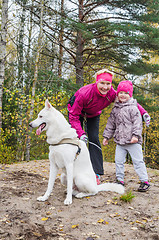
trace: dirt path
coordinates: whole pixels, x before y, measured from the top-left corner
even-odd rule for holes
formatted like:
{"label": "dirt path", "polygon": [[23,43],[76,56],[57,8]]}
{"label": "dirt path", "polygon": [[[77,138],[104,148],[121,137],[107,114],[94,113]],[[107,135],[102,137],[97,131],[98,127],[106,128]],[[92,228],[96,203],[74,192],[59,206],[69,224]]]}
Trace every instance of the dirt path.
{"label": "dirt path", "polygon": [[[136,175],[132,166],[128,165],[125,166],[126,184],[126,191],[132,190],[135,196],[130,203],[126,203],[120,200],[118,194],[107,192],[103,192],[91,197],[82,199],[77,199],[73,198],[73,203],[69,206],[64,206],[65,193],[64,192],[65,188],[60,183],[59,176],[57,177],[54,190],[48,201],[44,202],[39,202],[35,199],[45,192],[47,186],[49,170],[49,160],[42,160],[40,161],[33,161],[10,165],[0,166],[0,240],[16,240],[20,239],[25,240],[48,240],[52,239],[57,240],[91,240],[95,239],[104,240],[132,240],[137,239],[142,240],[159,239],[159,170],[148,169],[148,173],[151,181],[151,188],[149,192],[145,193],[141,193],[137,192],[138,185],[138,180]],[[105,173],[101,180],[114,182],[115,178],[115,165],[112,163],[104,163]]]}

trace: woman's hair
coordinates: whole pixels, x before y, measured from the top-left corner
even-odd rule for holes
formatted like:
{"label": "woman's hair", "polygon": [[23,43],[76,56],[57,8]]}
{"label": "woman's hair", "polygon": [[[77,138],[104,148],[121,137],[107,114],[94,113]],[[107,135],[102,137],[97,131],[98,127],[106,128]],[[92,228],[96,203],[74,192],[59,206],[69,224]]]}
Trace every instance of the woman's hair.
{"label": "woman's hair", "polygon": [[114,73],[110,71],[107,69],[101,69],[103,70],[99,70],[99,71],[95,73],[95,81],[97,77],[97,76],[103,73],[108,73],[112,75],[112,80],[114,76]]}

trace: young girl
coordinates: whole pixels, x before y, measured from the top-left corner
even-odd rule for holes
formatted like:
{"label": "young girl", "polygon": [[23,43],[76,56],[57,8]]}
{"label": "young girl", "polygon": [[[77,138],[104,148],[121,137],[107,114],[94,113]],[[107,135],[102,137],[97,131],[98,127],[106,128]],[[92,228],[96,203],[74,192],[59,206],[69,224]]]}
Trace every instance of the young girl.
{"label": "young girl", "polygon": [[124,185],[124,164],[126,160],[127,151],[130,155],[136,172],[140,179],[141,183],[138,189],[138,191],[144,192],[148,190],[150,186],[148,182],[148,177],[146,168],[145,164],[143,160],[142,147],[142,120],[141,115],[137,106],[137,101],[132,97],[133,91],[133,86],[131,81],[123,81],[119,83],[117,90],[118,101],[115,104],[112,110],[105,129],[103,135],[104,139],[103,141],[103,145],[108,144],[108,140],[113,137],[117,145],[115,154],[116,174],[117,182]]}
{"label": "young girl", "polygon": [[[97,184],[101,183],[100,182],[100,175],[104,175],[103,166],[103,160],[101,148],[99,140],[99,123],[101,111],[112,103],[116,98],[116,92],[112,86],[113,73],[106,69],[98,71],[95,75],[96,82],[82,87],[74,94],[69,101],[68,105],[69,121],[72,127],[75,128],[79,138],[83,140],[87,143],[88,138],[89,140],[89,149],[91,161],[95,172],[97,177]],[[138,104],[139,109],[141,114],[148,125],[150,121],[150,118],[146,111]],[[86,126],[86,131],[83,130],[83,121]],[[87,131],[88,137],[87,139],[86,133]]]}

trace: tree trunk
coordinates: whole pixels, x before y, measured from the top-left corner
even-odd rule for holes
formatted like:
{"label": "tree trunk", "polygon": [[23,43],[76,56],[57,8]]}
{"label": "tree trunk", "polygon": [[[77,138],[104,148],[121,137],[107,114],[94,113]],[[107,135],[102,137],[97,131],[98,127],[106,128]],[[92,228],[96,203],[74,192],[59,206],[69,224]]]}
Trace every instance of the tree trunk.
{"label": "tree trunk", "polygon": [[[31,11],[30,16],[30,25],[28,41],[28,46],[26,58],[27,75],[27,78],[25,82],[26,89],[27,103],[28,108],[27,109],[27,128],[25,142],[24,147],[24,151],[26,156],[25,157],[28,162],[30,158],[30,133],[31,131],[29,127],[29,120],[30,116],[29,105],[29,99],[30,83],[30,73],[31,69],[30,64],[30,56],[31,44],[32,30],[33,26],[32,15],[33,15]],[[33,5],[33,0],[32,1],[32,7]],[[30,68],[30,72],[29,70]]]}
{"label": "tree trunk", "polygon": [[[62,66],[63,50],[63,24],[61,24],[61,27],[59,33],[59,56],[58,71],[58,77],[61,77],[62,75]],[[61,0],[61,23],[63,19],[62,20],[64,13],[64,0]]]}
{"label": "tree trunk", "polygon": [[25,5],[26,7],[27,0],[23,0],[22,11],[22,13],[20,19],[20,27],[18,39],[17,55],[18,59],[18,88],[20,89],[20,93],[22,91],[23,87],[23,79],[24,77],[23,78],[24,73],[23,75],[24,63],[24,53],[23,55],[24,49],[24,33],[25,21],[26,9]]}
{"label": "tree trunk", "polygon": [[[78,29],[77,36],[77,42],[76,59],[75,63],[76,71],[76,84],[80,85],[78,86],[83,86],[84,82],[83,75],[84,71],[83,68],[83,56],[84,42],[81,31],[79,30]],[[78,14],[79,18],[79,22],[82,23],[83,19],[83,0],[79,0],[79,12]]]}
{"label": "tree trunk", "polygon": [[[37,50],[35,62],[35,67],[33,83],[32,90],[32,96],[31,105],[30,118],[34,117],[33,116],[34,106],[35,98],[35,94],[36,86],[38,75],[39,59],[41,50],[42,48],[43,32],[43,20],[44,4],[44,0],[41,1],[40,9],[41,7],[40,20],[40,27],[38,39]],[[27,146],[26,159],[28,162],[30,158],[30,138],[28,138]]]}
{"label": "tree trunk", "polygon": [[34,104],[35,92],[37,80],[38,74],[39,59],[41,50],[42,48],[42,44],[43,28],[43,18],[44,4],[44,0],[42,0],[41,3],[41,7],[40,22],[40,27],[38,39],[37,51],[36,55],[35,66],[34,76],[32,90],[32,106],[31,117],[33,116]]}
{"label": "tree trunk", "polygon": [[[20,17],[20,26],[18,38],[17,43],[17,49],[18,67],[18,81],[17,86],[19,90],[18,96],[19,95],[25,90],[23,90],[24,82],[24,33],[25,23],[26,11],[26,7],[27,0],[23,0],[22,11],[22,13]],[[18,146],[17,150],[16,159],[22,161],[24,160],[24,140],[22,136],[19,136],[17,139],[17,146]],[[22,128],[22,122],[21,113],[19,116],[19,129],[17,130],[21,130]],[[18,110],[20,113],[23,112],[23,103],[22,105],[20,101],[19,103]]]}
{"label": "tree trunk", "polygon": [[5,74],[5,68],[6,50],[6,43],[7,29],[8,11],[8,0],[2,0],[2,12],[1,19],[2,21],[0,27],[1,25],[0,38],[0,132],[1,134],[2,122],[2,105],[3,89],[3,85]]}

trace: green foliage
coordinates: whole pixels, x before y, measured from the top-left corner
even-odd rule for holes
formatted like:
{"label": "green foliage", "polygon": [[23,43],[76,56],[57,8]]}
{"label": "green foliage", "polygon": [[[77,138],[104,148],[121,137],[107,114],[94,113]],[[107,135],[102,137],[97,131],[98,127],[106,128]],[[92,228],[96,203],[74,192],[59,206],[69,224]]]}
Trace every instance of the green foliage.
{"label": "green foliage", "polygon": [[36,135],[36,129],[33,129],[30,135],[31,141],[30,156],[30,160],[33,160],[48,159],[49,150],[49,146],[46,142],[46,136],[45,132],[43,133],[39,136]]}
{"label": "green foliage", "polygon": [[[113,71],[119,73],[120,79],[115,78],[113,84],[116,88],[119,81],[129,73],[142,76],[146,73],[153,73],[157,75],[159,67],[158,60],[154,62],[150,61],[151,57],[159,53],[159,30],[158,26],[159,18],[159,2],[150,0],[146,1],[135,0],[125,1],[113,1],[111,3],[101,0],[96,0],[82,6],[80,0],[75,7],[79,8],[84,15],[79,17],[78,11],[71,10],[64,6],[64,11],[61,15],[60,9],[56,5],[56,11],[53,11],[56,4],[51,6],[49,1],[45,2],[45,7],[43,23],[45,28],[43,32],[42,46],[39,58],[38,67],[38,73],[35,94],[35,98],[32,97],[32,88],[35,69],[35,61],[37,45],[37,32],[39,24],[38,14],[40,10],[39,6],[34,7],[34,0],[26,12],[21,0],[17,2],[18,10],[17,23],[24,12],[26,21],[22,27],[20,20],[16,28],[8,29],[6,72],[5,77],[3,99],[3,119],[1,143],[1,162],[5,162],[25,160],[27,139],[31,138],[30,159],[34,159],[47,158],[48,150],[48,146],[45,140],[45,133],[38,136],[35,135],[35,130],[31,131],[28,126],[31,119],[30,113],[32,100],[34,100],[34,112],[32,118],[36,118],[38,112],[43,108],[46,97],[48,98],[54,107],[61,111],[67,119],[67,103],[71,95],[75,93],[78,88],[76,84],[76,77],[84,72],[84,84],[86,84],[94,82],[93,76],[95,71],[104,67],[113,69]],[[157,81],[141,80],[138,88],[134,88],[134,97],[149,113],[151,117],[151,123],[149,128],[144,128],[143,134],[145,141],[143,147],[145,160],[148,166],[159,168],[158,137],[159,130],[158,119],[158,93],[159,85]],[[114,161],[115,148],[115,144],[112,138],[108,146],[102,147],[103,154],[105,161]],[[100,138],[101,144],[103,139],[102,135],[113,104],[104,110],[101,116],[100,127]],[[62,68],[63,78],[57,77],[60,57],[62,57]],[[12,39],[24,39],[23,43],[20,50]],[[63,28],[63,42],[59,42],[59,29]],[[63,54],[60,56],[59,46],[63,47]],[[20,36],[22,29],[25,29],[25,36]],[[104,9],[101,15],[99,7]],[[157,77],[153,74],[152,79]]]}
{"label": "green foliage", "polygon": [[25,160],[26,148],[27,138],[29,137],[31,139],[30,146],[30,160],[35,159],[44,159],[48,158],[49,147],[46,141],[46,136],[44,132],[40,136],[36,136],[34,128],[31,132],[29,129],[29,122],[37,117],[37,113],[44,107],[45,100],[48,99],[54,107],[62,112],[67,119],[67,103],[71,95],[73,94],[72,89],[76,89],[73,83],[71,89],[71,82],[66,80],[58,82],[57,77],[54,76],[54,82],[51,82],[46,89],[46,84],[37,85],[37,93],[34,100],[34,114],[31,120],[30,115],[31,104],[32,100],[30,95],[28,96],[24,93],[19,91],[16,87],[11,90],[4,87],[3,98],[3,124],[2,128],[1,141],[0,143],[1,147],[1,151],[0,155],[1,163],[10,163]]}
{"label": "green foliage", "polygon": [[[45,99],[48,98],[52,105],[63,113],[67,120],[67,103],[70,97],[77,89],[74,83],[74,79],[70,80],[59,79],[50,72],[45,71],[39,73],[39,78],[44,79],[49,78],[51,82],[40,82],[37,84],[36,95],[34,105],[34,115],[30,120],[31,96],[27,96],[16,87],[4,88],[3,101],[3,126],[0,145],[1,145],[1,151],[0,155],[1,163],[9,163],[17,161],[25,160],[26,143],[28,136],[31,140],[30,153],[30,159],[43,159],[48,158],[48,145],[46,142],[45,132],[38,136],[36,136],[34,128],[30,133],[28,123],[37,117],[37,114],[44,106]],[[158,117],[159,113],[158,104],[158,96],[144,90],[148,87],[144,82],[143,84],[144,88],[142,90],[142,83],[141,81],[140,88],[134,87],[134,97],[149,113],[151,117],[151,123],[149,128],[146,128],[143,122],[143,137],[144,141],[143,146],[143,151],[145,160],[147,167],[159,169],[159,154],[158,150],[159,134],[159,126]],[[113,106],[113,102],[110,106],[103,110],[100,119],[100,131],[99,136],[102,148],[103,156],[104,160],[110,162],[114,162],[116,145],[112,138],[107,146],[102,146],[103,137],[103,133],[105,126]],[[88,83],[94,81],[89,70],[85,74]],[[115,80],[113,84],[115,89],[119,80]],[[153,85],[157,89],[158,85]]]}
{"label": "green foliage", "polygon": [[145,160],[147,167],[149,167],[158,169],[159,167],[159,144],[158,146],[159,140],[159,120],[158,122],[159,111],[155,111],[157,112],[153,112],[150,114],[151,118],[151,123],[149,127],[150,128],[146,128],[145,126],[143,133],[145,146]]}
{"label": "green foliage", "polygon": [[0,164],[10,164],[14,162],[16,162],[15,155],[16,157],[16,152],[14,148],[11,147],[13,146],[11,146],[7,144],[6,145],[5,139],[6,141],[6,136],[8,137],[11,133],[8,129],[8,132],[4,133],[3,129],[2,131],[1,129],[0,147]]}
{"label": "green foliage", "polygon": [[135,196],[136,195],[133,195],[131,191],[128,192],[120,196],[120,200],[124,201],[125,202],[131,202],[132,200]]}

